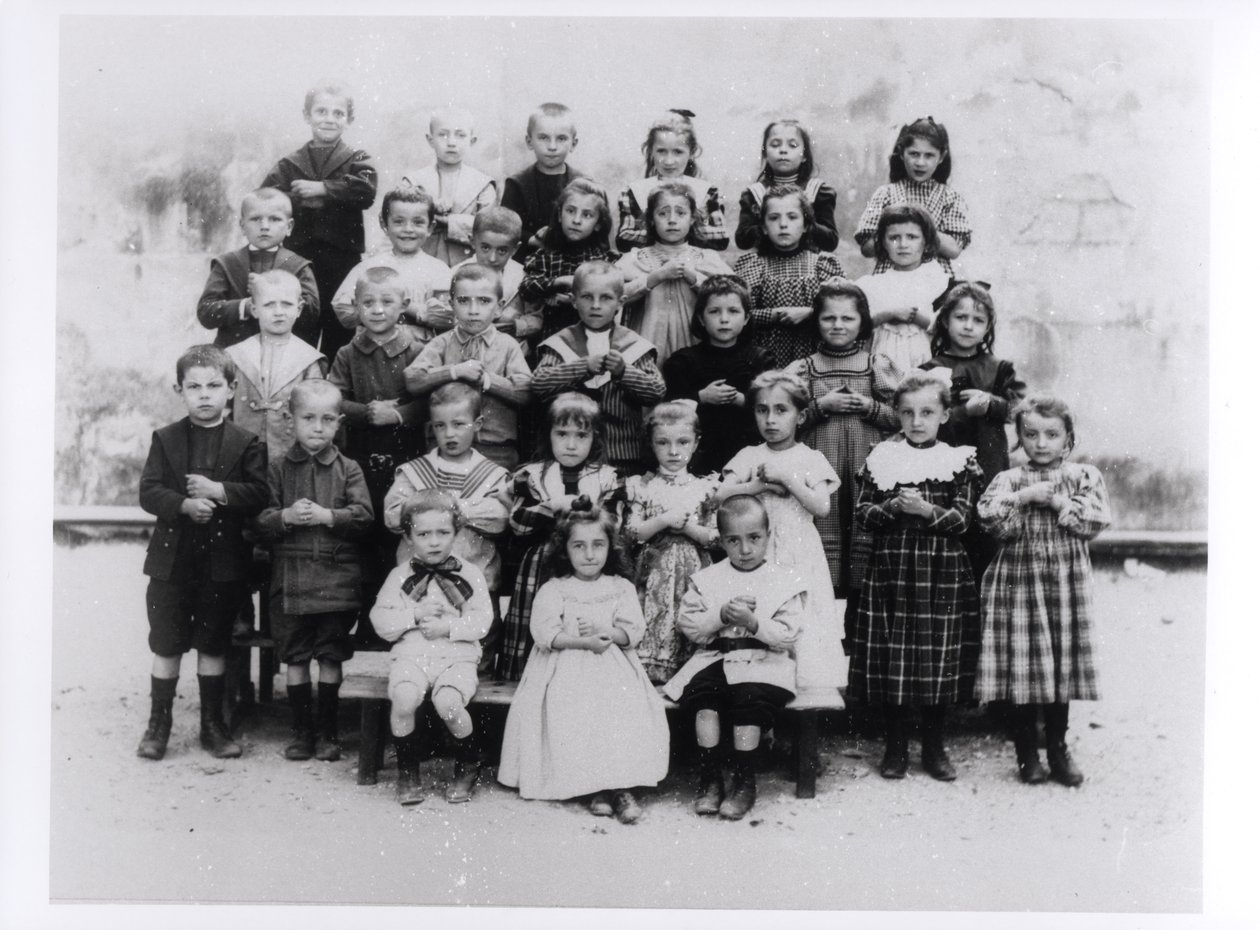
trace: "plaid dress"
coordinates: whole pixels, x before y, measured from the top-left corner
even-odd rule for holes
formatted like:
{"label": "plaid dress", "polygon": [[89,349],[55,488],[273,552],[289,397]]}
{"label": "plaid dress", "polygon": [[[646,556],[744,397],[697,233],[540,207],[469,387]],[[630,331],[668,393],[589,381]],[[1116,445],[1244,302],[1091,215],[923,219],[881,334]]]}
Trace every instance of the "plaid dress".
{"label": "plaid dress", "polygon": [[[857,525],[873,533],[873,549],[856,618],[849,674],[849,696],[873,704],[928,706],[949,703],[970,697],[972,683],[960,676],[960,657],[965,649],[978,646],[978,600],[967,557],[958,539],[969,524],[982,476],[971,448],[940,444],[915,449],[900,435],[877,445],[858,475]],[[936,509],[928,519],[899,513],[888,506],[901,487],[915,487]]]}
{"label": "plaid dress", "polygon": [[792,362],[805,357],[814,351],[818,340],[816,327],[810,318],[800,325],[782,325],[772,322],[772,311],[777,308],[811,305],[821,283],[833,277],[845,278],[843,268],[833,255],[820,253],[804,247],[790,253],[778,252],[771,247],[743,254],[734,264],[734,273],[743,279],[749,288],[752,300],[752,319],[756,326],[753,335],[753,344],[767,349],[772,356],[775,368],[783,368]]}
{"label": "plaid dress", "polygon": [[[932,179],[922,182],[915,182],[904,179],[878,187],[872,195],[860,218],[854,237],[860,247],[875,236],[881,214],[889,206],[911,204],[921,207],[929,213],[938,231],[954,237],[963,250],[970,244],[971,230],[965,201],[953,188]],[[890,270],[893,264],[888,259],[879,259],[873,271],[875,275]],[[935,259],[952,278],[954,274],[950,261],[941,255]]]}
{"label": "plaid dress", "polygon": [[[1065,462],[1056,467],[1040,469],[1029,464],[1000,473],[979,500],[978,517],[983,527],[1001,540],[1002,546],[981,583],[984,612],[980,659],[975,692],[978,701],[1006,699],[1018,704],[1097,700],[1091,613],[1092,568],[1087,543],[1110,523],[1110,503],[1100,472],[1094,466]],[[1020,490],[1044,480],[1053,483],[1056,492],[1067,496],[1071,505],[1059,514],[1047,507],[1018,505],[1014,497]]]}
{"label": "plaid dress", "polygon": [[519,291],[522,300],[529,303],[541,304],[542,330],[530,339],[534,346],[554,333],[579,322],[577,311],[572,303],[558,303],[556,297],[572,292],[556,285],[556,279],[573,275],[581,264],[590,261],[606,261],[616,264],[619,254],[607,248],[607,243],[592,238],[579,243],[566,242],[562,248],[554,248],[545,245],[527,258]]}

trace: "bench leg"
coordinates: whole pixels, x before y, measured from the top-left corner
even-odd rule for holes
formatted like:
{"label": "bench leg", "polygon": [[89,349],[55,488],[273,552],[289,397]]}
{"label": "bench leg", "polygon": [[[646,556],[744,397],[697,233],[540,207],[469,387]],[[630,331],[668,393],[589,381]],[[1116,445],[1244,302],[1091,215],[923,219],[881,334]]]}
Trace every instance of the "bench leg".
{"label": "bench leg", "polygon": [[373,785],[377,783],[377,776],[383,756],[382,724],[381,701],[364,698],[361,702],[361,716],[359,758],[359,765],[357,781],[358,785]]}
{"label": "bench leg", "polygon": [[795,773],[796,781],[796,797],[804,799],[814,798],[816,793],[817,759],[818,710],[803,710],[798,712],[798,731],[796,745]]}
{"label": "bench leg", "polygon": [[[259,700],[264,703],[269,703],[273,700],[274,677],[278,669],[278,665],[274,648],[264,646],[259,648]],[[260,632],[265,637],[270,638],[271,634],[270,611],[270,601],[265,589],[260,593],[258,611]]]}

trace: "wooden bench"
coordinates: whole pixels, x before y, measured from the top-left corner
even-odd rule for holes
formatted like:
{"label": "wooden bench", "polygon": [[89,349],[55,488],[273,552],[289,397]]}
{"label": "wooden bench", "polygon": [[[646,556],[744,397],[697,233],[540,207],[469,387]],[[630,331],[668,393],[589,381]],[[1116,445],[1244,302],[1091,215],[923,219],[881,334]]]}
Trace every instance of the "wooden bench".
{"label": "wooden bench", "polygon": [[[344,665],[340,696],[362,701],[359,752],[358,785],[376,785],[378,771],[382,765],[388,730],[389,702],[387,692],[389,653],[360,652]],[[812,798],[816,795],[818,727],[819,713],[825,710],[844,710],[845,704],[838,688],[820,688],[801,691],[785,708],[795,716],[797,736],[792,759],[796,798]],[[490,706],[510,706],[516,690],[516,682],[481,682],[472,703]],[[671,700],[664,699],[668,710],[678,707]]]}

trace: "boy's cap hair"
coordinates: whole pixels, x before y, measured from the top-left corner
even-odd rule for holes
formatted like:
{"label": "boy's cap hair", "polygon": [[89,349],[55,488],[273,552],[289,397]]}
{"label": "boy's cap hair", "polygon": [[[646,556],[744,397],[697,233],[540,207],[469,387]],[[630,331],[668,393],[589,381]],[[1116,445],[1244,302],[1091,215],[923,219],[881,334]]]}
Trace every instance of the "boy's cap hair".
{"label": "boy's cap hair", "polygon": [[514,242],[520,243],[523,232],[523,226],[521,218],[514,210],[501,206],[494,206],[480,211],[475,214],[472,227],[472,237],[475,238],[483,233],[496,233],[507,236]]}
{"label": "boy's cap hair", "polygon": [[243,215],[247,203],[254,201],[266,203],[273,202],[282,203],[290,219],[293,214],[291,198],[284,192],[274,187],[261,187],[246,194],[241,200],[241,211]]}
{"label": "boy's cap hair", "polygon": [[291,286],[301,293],[301,285],[299,279],[289,271],[274,268],[254,275],[250,284],[251,297],[254,297],[259,289],[269,286]]}
{"label": "boy's cap hair", "polygon": [[443,385],[432,392],[429,396],[428,406],[431,416],[434,409],[442,405],[466,404],[474,419],[482,415],[483,407],[483,397],[481,392],[468,383],[460,382],[453,382]]}
{"label": "boy's cap hair", "polygon": [[237,368],[232,358],[221,348],[212,344],[201,344],[190,347],[176,360],[176,384],[182,385],[186,374],[189,369],[196,367],[212,368],[221,372],[229,383],[236,382]]}
{"label": "boy's cap hair", "polygon": [[470,262],[459,266],[453,270],[451,278],[450,291],[453,301],[456,285],[464,281],[475,282],[491,282],[494,286],[498,298],[502,301],[503,295],[502,276],[497,270],[474,262]]}
{"label": "boy's cap hair", "polygon": [[316,96],[320,94],[325,94],[343,99],[346,104],[348,121],[354,121],[354,101],[352,96],[345,86],[334,82],[325,82],[312,87],[305,93],[303,112],[309,113]]}
{"label": "boy's cap hair", "polygon": [[355,282],[354,295],[357,300],[363,287],[367,285],[383,285],[394,284],[397,291],[402,294],[406,295],[406,288],[401,275],[396,269],[386,266],[375,266],[365,270],[360,274]]}
{"label": "boy's cap hair", "polygon": [[752,318],[751,303],[751,295],[747,285],[741,277],[731,274],[718,274],[707,278],[696,290],[696,298],[690,323],[690,331],[697,341],[706,342],[709,338],[703,322],[704,315],[710,301],[717,296],[734,295],[739,301],[744,310],[746,320],[744,328],[737,339],[737,345],[742,347],[751,341],[755,325]]}
{"label": "boy's cap hair", "polygon": [[413,184],[405,178],[400,184],[386,193],[383,197],[380,214],[380,221],[383,229],[388,220],[392,205],[397,202],[408,203],[418,203],[426,205],[429,222],[432,223],[436,214],[436,206],[434,198],[429,194],[423,186]]}
{"label": "boy's cap hair", "polygon": [[423,488],[415,491],[402,508],[400,515],[400,525],[404,533],[410,533],[415,517],[422,513],[431,512],[448,513],[451,517],[454,529],[458,531],[464,524],[463,516],[460,510],[458,501],[449,491],[433,488]]}
{"label": "boy's cap hair", "polygon": [[597,277],[612,277],[615,281],[614,289],[619,296],[624,295],[624,276],[612,263],[605,260],[595,260],[582,263],[575,271],[572,289],[574,294],[576,294],[580,283],[588,278]]}
{"label": "boy's cap hair", "polygon": [[[535,129],[537,120],[541,118],[559,118],[569,116],[571,112],[570,108],[563,104],[555,102],[546,102],[541,104],[530,113],[527,123],[527,135],[531,137]],[[569,128],[572,135],[576,138],[576,125],[570,120]]]}
{"label": "boy's cap hair", "polygon": [[288,405],[291,412],[296,412],[302,405],[320,402],[336,401],[336,410],[340,415],[343,396],[341,390],[330,382],[323,379],[308,379],[299,382],[293,387],[289,397]]}
{"label": "boy's cap hair", "polygon": [[769,529],[769,515],[764,505],[756,496],[745,494],[737,494],[725,500],[718,508],[716,514],[716,523],[719,533],[724,533],[730,520],[752,514],[756,514],[760,516],[766,528]]}
{"label": "boy's cap hair", "polygon": [[444,121],[469,130],[470,134],[475,134],[475,125],[471,111],[461,107],[447,105],[436,109],[431,114],[429,120],[429,132],[432,133],[434,122],[440,119]]}

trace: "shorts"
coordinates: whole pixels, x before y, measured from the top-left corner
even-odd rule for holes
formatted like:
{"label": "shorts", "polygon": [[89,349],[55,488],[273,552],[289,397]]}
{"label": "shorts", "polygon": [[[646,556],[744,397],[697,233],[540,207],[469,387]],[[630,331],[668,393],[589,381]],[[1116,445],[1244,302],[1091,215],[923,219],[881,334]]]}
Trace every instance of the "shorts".
{"label": "shorts", "polygon": [[278,599],[273,599],[271,617],[272,636],[276,641],[281,661],[287,664],[306,664],[313,659],[340,662],[350,659],[354,655],[350,632],[357,619],[357,611],[342,611],[312,614],[289,614],[277,609]]}
{"label": "shorts", "polygon": [[412,654],[393,655],[389,676],[389,694],[392,703],[395,686],[400,683],[410,683],[416,685],[426,697],[433,690],[444,687],[454,688],[460,695],[466,708],[478,691],[477,662],[465,657],[443,657]]}
{"label": "shorts", "polygon": [[149,624],[149,648],[154,655],[165,657],[181,656],[192,648],[209,657],[225,656],[229,647],[234,619],[249,591],[248,582],[242,580],[218,582],[203,578],[176,581],[150,578],[146,593],[146,605]]}
{"label": "shorts", "polygon": [[716,710],[723,722],[733,726],[757,726],[764,730],[773,727],[775,714],[793,698],[793,692],[775,685],[759,682],[728,683],[725,675],[724,662],[717,661],[697,673],[686,685],[678,703],[688,717],[692,717],[700,710]]}

